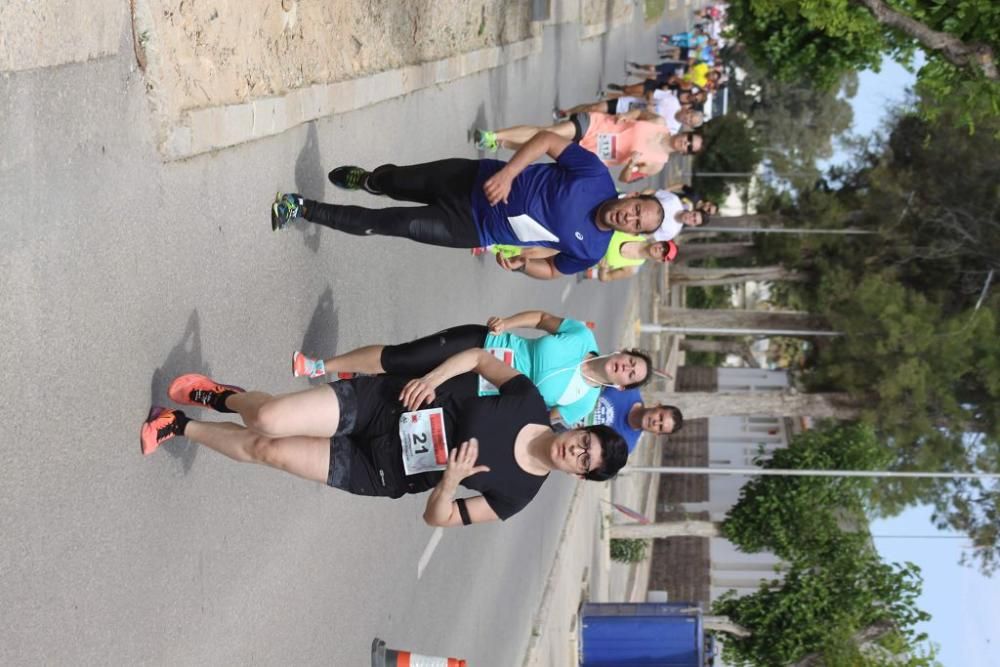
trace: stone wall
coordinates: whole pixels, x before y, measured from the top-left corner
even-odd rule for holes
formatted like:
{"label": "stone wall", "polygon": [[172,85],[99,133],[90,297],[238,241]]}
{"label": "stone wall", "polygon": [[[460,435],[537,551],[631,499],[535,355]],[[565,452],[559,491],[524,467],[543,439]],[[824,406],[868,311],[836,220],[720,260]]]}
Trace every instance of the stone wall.
{"label": "stone wall", "polygon": [[[710,601],[710,543],[708,538],[692,537],[676,537],[665,539],[654,540],[649,586],[649,590],[666,590],[670,601],[687,601],[700,602],[707,607]],[[708,519],[708,512],[685,516],[681,514],[666,514],[658,517],[658,521],[689,519]]]}
{"label": "stone wall", "polygon": [[718,390],[718,369],[714,367],[690,366],[680,366],[677,370],[675,385],[675,391],[680,392],[688,391],[695,392],[712,392]]}
{"label": "stone wall", "polygon": [[[708,418],[685,420],[681,431],[666,438],[663,444],[661,466],[698,466],[703,467],[708,465]],[[661,475],[658,502],[659,506],[688,502],[703,502],[708,500],[709,489],[707,475]]]}
{"label": "stone wall", "polygon": [[[707,605],[710,600],[710,544],[708,538],[690,537],[673,538],[654,540],[649,590],[666,590],[670,600],[702,602]],[[708,500],[708,477],[704,475],[661,475],[656,522],[689,519],[709,519],[708,513],[688,515],[675,511],[672,506],[686,502],[702,502]],[[662,448],[662,466],[708,466],[708,419],[693,419],[684,422],[684,428],[678,433],[668,437]]]}

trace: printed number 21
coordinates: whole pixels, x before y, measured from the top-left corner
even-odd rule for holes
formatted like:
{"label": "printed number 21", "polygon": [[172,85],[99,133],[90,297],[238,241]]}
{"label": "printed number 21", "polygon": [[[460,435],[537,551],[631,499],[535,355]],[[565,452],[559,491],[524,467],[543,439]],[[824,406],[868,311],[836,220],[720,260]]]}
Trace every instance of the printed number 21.
{"label": "printed number 21", "polygon": [[[426,443],[427,439],[427,434],[414,434],[413,438],[415,443],[418,443],[422,445]],[[424,447],[415,448],[413,453],[419,454],[429,452],[428,448],[424,446]]]}

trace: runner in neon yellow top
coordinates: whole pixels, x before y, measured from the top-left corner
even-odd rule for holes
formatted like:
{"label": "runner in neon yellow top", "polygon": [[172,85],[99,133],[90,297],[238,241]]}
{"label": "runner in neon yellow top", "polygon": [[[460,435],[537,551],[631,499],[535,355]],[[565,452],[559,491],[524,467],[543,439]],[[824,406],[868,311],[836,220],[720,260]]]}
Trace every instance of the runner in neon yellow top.
{"label": "runner in neon yellow top", "polygon": [[[670,263],[676,256],[679,248],[671,241],[648,242],[645,237],[616,231],[613,235],[607,251],[598,265],[579,275],[589,278],[597,278],[603,282],[624,279],[636,274],[640,266],[648,259]],[[520,246],[498,245],[489,246],[492,252],[507,257],[515,256],[523,250]],[[596,267],[596,275],[591,275]]]}

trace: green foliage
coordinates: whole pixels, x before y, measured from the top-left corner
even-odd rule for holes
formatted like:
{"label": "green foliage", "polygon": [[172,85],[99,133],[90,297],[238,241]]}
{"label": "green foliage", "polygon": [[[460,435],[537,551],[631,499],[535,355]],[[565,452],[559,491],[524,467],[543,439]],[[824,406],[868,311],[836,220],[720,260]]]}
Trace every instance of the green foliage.
{"label": "green foliage", "polygon": [[[767,193],[762,209],[778,211],[790,227],[851,227],[873,230],[878,233],[857,237],[761,235],[756,239],[757,260],[808,273],[810,281],[788,284],[773,292],[779,302],[823,315],[846,336],[817,342],[814,366],[802,378],[810,390],[848,391],[868,406],[865,416],[893,454],[892,468],[903,470],[1000,471],[1000,275],[994,275],[992,287],[976,311],[989,271],[1000,269],[1000,158],[1000,117],[984,119],[975,137],[956,127],[960,104],[954,104],[931,122],[904,109],[894,115],[884,137],[858,143],[855,163],[823,187],[789,193]],[[887,481],[873,488],[872,497],[881,514],[890,515],[915,502],[935,504],[937,525],[968,533],[977,547],[972,558],[987,573],[1000,566],[1000,487],[994,483],[943,481]]]}
{"label": "green foliage", "polygon": [[861,646],[849,636],[841,634],[831,635],[826,645],[821,652],[823,665],[827,667],[942,667],[936,659],[937,650],[934,645],[924,643],[915,645],[905,634],[896,630],[891,630],[876,640]]}
{"label": "green foliage", "polygon": [[707,287],[686,287],[686,306],[690,308],[713,309],[726,308],[731,306],[731,286],[711,286]]}
{"label": "green foliage", "polygon": [[647,550],[649,546],[649,541],[641,539],[621,538],[613,538],[610,542],[610,555],[613,560],[624,563],[639,563],[647,557]]}
{"label": "green foliage", "polygon": [[[762,158],[754,135],[744,119],[730,113],[713,119],[703,126],[704,147],[702,152],[695,156],[695,176],[692,183],[695,190],[705,197],[714,201],[720,201],[725,198],[730,180],[722,178],[699,178],[696,172],[729,173],[751,173]],[[745,178],[739,182],[745,183]]]}
{"label": "green foliage", "polygon": [[[730,511],[722,526],[723,534],[745,552],[771,551],[785,560],[822,558],[829,548],[843,538],[845,525],[854,525],[856,530],[866,525],[867,498],[872,485],[871,480],[858,478],[779,476],[762,476],[754,479],[742,487],[738,502]],[[785,469],[877,469],[886,465],[891,457],[890,452],[879,444],[872,429],[868,426],[849,424],[814,429],[797,435],[786,449],[778,449],[763,467]]]}
{"label": "green foliage", "polygon": [[[950,100],[962,99],[956,120],[971,130],[975,129],[980,119],[1000,115],[1000,84],[988,81],[976,67],[957,67],[931,51],[925,64],[918,73],[918,90],[921,94],[925,116],[934,119],[955,109]],[[992,45],[996,57],[1000,57],[1000,3],[990,0],[898,0],[899,6],[909,15],[935,30],[956,35],[966,42]]]}
{"label": "green foliage", "polygon": [[[742,488],[738,503],[730,510],[722,526],[723,534],[745,552],[768,550],[781,557],[787,566],[780,569],[781,579],[764,582],[758,592],[742,597],[727,593],[714,604],[713,613],[725,615],[752,632],[750,638],[725,638],[724,655],[730,664],[750,666],[786,665],[812,654],[821,654],[825,666],[887,665],[884,656],[917,656],[898,663],[919,667],[933,665],[933,651],[920,647],[926,638],[915,633],[914,625],[930,618],[916,606],[922,582],[916,565],[883,563],[871,545],[866,518],[873,481],[861,478],[789,477],[757,477]],[[866,425],[825,423],[794,438],[788,448],[777,450],[766,468],[813,469],[880,469],[891,459],[892,452],[879,443],[872,428]],[[858,633],[879,627],[877,649],[867,645],[875,636],[859,641]]]}
{"label": "green foliage", "polygon": [[[930,118],[935,118],[957,97],[963,100],[963,108],[956,120],[972,130],[981,119],[1000,114],[1000,82],[989,80],[976,64],[956,65],[946,60],[939,51],[929,49],[916,38],[879,22],[871,12],[854,0],[732,0],[728,13],[736,40],[743,44],[754,60],[774,76],[783,80],[809,79],[820,86],[831,87],[844,72],[878,68],[884,55],[908,65],[916,48],[924,48],[926,61],[917,74],[918,86],[924,99],[923,112]],[[968,44],[982,44],[993,48],[995,59],[1000,55],[1000,3],[989,0],[888,0],[891,6],[933,30],[947,33]]]}
{"label": "green foliage", "polygon": [[[849,128],[853,119],[853,111],[847,99],[853,96],[857,86],[857,76],[851,72],[839,75],[836,80],[837,86],[822,87],[806,79],[780,80],[765,69],[757,66],[745,51],[736,48],[726,51],[725,60],[742,71],[742,77],[729,83],[730,116],[744,120],[756,146],[753,165],[763,158],[774,176],[793,183],[809,186],[821,177],[818,161],[832,156],[835,136]],[[711,164],[699,157],[696,161],[697,171],[720,171],[739,172],[746,171],[736,159],[733,164]],[[696,187],[722,189],[721,185],[744,187],[747,179],[707,179],[696,179]],[[727,136],[722,156],[729,158],[731,138]]]}
{"label": "green foliage", "polygon": [[746,47],[754,59],[775,76],[785,81],[807,79],[822,87],[832,87],[846,70],[878,69],[884,52],[888,51],[905,58],[910,52],[903,41],[888,33],[873,19],[867,10],[846,0],[732,0],[726,13],[734,29],[734,38]]}
{"label": "green foliage", "polygon": [[[866,417],[893,446],[893,468],[907,470],[1000,471],[1000,316],[1000,297],[994,297],[979,311],[944,317],[940,306],[878,274],[867,275],[858,285],[848,274],[832,272],[824,277],[822,300],[833,326],[847,333],[823,348],[810,381],[819,386],[835,386],[858,396],[871,397]],[[881,484],[873,495],[887,514],[915,501],[935,502],[938,524],[968,533],[977,547],[974,557],[984,572],[992,572],[1000,563],[997,484],[964,481],[920,482]]]}
{"label": "green foliage", "polygon": [[741,597],[728,593],[713,604],[713,613],[723,614],[752,631],[751,637],[726,639],[723,656],[732,664],[742,666],[787,665],[812,653],[844,651],[844,646],[856,632],[878,623],[890,623],[902,629],[911,642],[920,642],[926,638],[912,634],[912,626],[930,617],[915,606],[922,584],[918,567],[911,564],[884,564],[865,540],[848,537],[831,544],[821,561],[793,561],[781,580],[766,581],[756,593]]}

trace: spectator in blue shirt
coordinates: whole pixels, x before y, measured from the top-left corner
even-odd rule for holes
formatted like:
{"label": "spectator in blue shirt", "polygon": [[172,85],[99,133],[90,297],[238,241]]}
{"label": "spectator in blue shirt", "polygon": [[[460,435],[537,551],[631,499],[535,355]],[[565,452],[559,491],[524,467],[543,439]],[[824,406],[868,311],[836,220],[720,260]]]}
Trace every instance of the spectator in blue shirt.
{"label": "spectator in blue shirt", "polygon": [[585,422],[589,425],[602,424],[612,427],[625,439],[630,453],[634,450],[643,431],[655,434],[670,434],[679,431],[683,425],[683,418],[680,410],[676,406],[662,405],[648,407],[644,405],[640,391],[636,389],[620,389],[606,386],[601,392],[594,410]]}
{"label": "spectator in blue shirt", "polygon": [[[384,235],[402,237],[433,245],[470,249],[499,243],[530,247],[520,257],[497,260],[507,270],[521,271],[534,278],[549,279],[582,271],[597,263],[606,253],[613,230],[649,234],[658,229],[664,218],[663,207],[655,197],[643,196],[619,200],[612,177],[596,155],[550,132],[541,132],[517,151],[509,162],[452,158],[414,166],[382,165],[371,172],[355,166],[337,167],[328,176],[334,184],[347,189],[358,189],[399,200],[418,202],[424,206],[391,207],[379,209],[321,203],[295,194],[279,194],[272,208],[272,229],[283,229],[292,219],[300,218],[354,235]],[[546,154],[556,161],[552,164],[531,164]]]}

